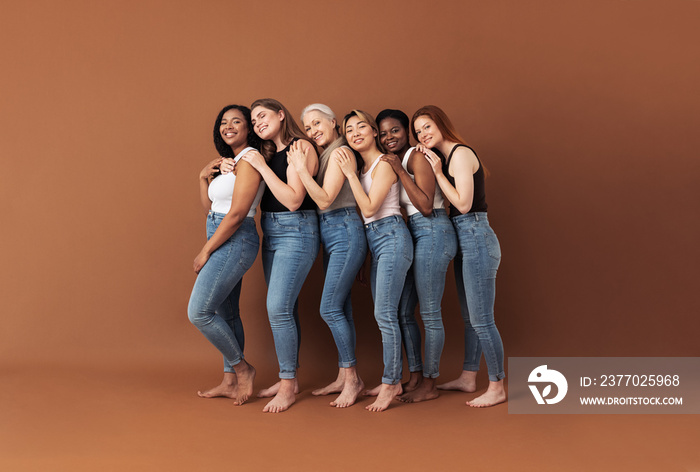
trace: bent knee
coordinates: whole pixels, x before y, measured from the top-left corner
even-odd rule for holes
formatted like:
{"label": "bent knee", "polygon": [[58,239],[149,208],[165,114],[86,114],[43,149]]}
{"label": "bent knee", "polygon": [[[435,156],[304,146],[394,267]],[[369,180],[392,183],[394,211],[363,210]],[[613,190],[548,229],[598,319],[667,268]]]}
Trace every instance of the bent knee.
{"label": "bent knee", "polygon": [[482,331],[485,332],[495,328],[496,326],[495,321],[492,314],[490,317],[486,317],[479,319],[470,319],[470,323],[474,330],[478,332]]}
{"label": "bent knee", "polygon": [[200,307],[192,306],[188,306],[188,318],[191,323],[196,326],[200,326],[205,325],[210,322],[214,314],[203,311]]}
{"label": "bent knee", "polygon": [[320,311],[320,315],[323,320],[328,323],[343,321],[347,319],[344,311],[342,306],[340,307],[335,307],[323,310]]}

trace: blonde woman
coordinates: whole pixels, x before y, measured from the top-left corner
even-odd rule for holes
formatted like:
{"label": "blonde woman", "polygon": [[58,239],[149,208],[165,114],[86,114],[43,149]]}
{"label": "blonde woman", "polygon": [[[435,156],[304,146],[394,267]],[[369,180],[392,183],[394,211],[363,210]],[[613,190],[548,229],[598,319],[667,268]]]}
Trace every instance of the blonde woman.
{"label": "blonde woman", "polygon": [[251,120],[255,133],[262,139],[261,153],[248,153],[242,158],[259,172],[267,185],[261,201],[263,240],[263,270],[268,287],[267,296],[267,309],[280,369],[278,383],[258,394],[262,397],[274,396],[262,411],[276,413],[286,410],[295,402],[298,385],[296,377],[300,336],[297,300],[300,291],[318,253],[319,247],[318,221],[314,203],[308,196],[298,174],[293,166],[288,165],[287,153],[295,141],[301,141],[299,145],[305,156],[305,166],[312,175],[318,171],[318,160],[315,146],[308,142],[305,136],[285,107],[275,99],[260,99],[251,104]]}

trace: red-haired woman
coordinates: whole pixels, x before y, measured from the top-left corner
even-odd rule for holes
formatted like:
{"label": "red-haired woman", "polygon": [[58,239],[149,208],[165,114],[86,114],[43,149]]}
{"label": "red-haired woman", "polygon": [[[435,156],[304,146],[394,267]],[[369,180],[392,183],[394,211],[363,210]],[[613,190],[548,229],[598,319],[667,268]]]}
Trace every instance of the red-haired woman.
{"label": "red-haired woman", "polygon": [[[417,147],[424,152],[435,174],[437,182],[444,196],[450,203],[450,216],[458,238],[459,248],[454,267],[462,314],[465,324],[465,357],[462,373],[458,379],[437,387],[444,389],[452,389],[472,392],[476,390],[476,376],[482,351],[488,368],[489,384],[487,391],[480,396],[466,403],[473,407],[487,407],[506,401],[506,394],[503,383],[504,374],[504,357],[502,341],[494,321],[495,281],[501,255],[499,242],[488,221],[484,182],[484,168],[476,154],[457,133],[446,114],[437,106],[425,106],[415,112],[411,121],[413,136],[421,144]],[[445,157],[444,162],[432,149],[438,149]]]}

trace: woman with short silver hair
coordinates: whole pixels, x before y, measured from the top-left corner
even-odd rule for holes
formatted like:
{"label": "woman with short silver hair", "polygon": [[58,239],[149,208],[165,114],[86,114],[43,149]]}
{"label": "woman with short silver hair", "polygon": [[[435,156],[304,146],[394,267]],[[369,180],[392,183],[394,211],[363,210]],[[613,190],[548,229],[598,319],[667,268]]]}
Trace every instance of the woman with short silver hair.
{"label": "woman with short silver hair", "polygon": [[301,119],[306,135],[324,150],[319,157],[319,169],[315,179],[307,169],[305,155],[301,147],[294,144],[287,154],[308,194],[318,206],[318,215],[325,273],[325,279],[319,314],[329,326],[337,347],[339,360],[339,372],[336,380],[327,386],[313,391],[314,395],[340,394],[330,405],[341,408],[352,406],[365,385],[357,373],[355,350],[356,340],[351,301],[351,287],[367,253],[367,246],[362,222],[356,210],[356,203],[346,178],[334,157],[342,147],[348,149],[345,139],[339,135],[335,114],[328,106],[321,104],[311,104],[302,111]]}

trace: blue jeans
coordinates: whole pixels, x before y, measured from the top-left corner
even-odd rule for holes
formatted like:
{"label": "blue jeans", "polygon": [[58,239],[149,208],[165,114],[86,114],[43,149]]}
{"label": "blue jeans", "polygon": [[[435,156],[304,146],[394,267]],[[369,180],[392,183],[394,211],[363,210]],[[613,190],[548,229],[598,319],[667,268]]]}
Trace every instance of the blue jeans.
{"label": "blue jeans", "polygon": [[365,225],[365,231],[372,256],[371,275],[371,287],[374,303],[374,315],[382,336],[384,369],[381,383],[394,385],[399,383],[402,377],[401,332],[398,319],[398,308],[406,275],[411,265],[413,258],[413,246],[410,234],[401,216],[389,216]]}
{"label": "blue jeans", "polygon": [[[444,291],[446,273],[450,262],[455,256],[457,249],[457,240],[453,226],[444,209],[436,209],[429,218],[417,213],[408,218],[408,227],[413,238],[414,252],[413,264],[406,277],[399,309],[399,320],[403,336],[403,342],[406,352],[410,372],[423,371],[423,376],[429,378],[437,378],[439,374],[439,365],[445,338],[441,309],[441,304]],[[417,303],[420,303],[420,313],[425,332],[425,366],[421,360],[421,345],[420,330],[414,314]]]}
{"label": "blue jeans", "polygon": [[262,260],[265,279],[268,287],[267,296],[267,309],[280,370],[279,379],[295,379],[298,365],[298,357],[300,337],[300,327],[298,319],[297,297],[319,251],[319,235],[317,214],[314,210],[289,212],[263,212],[261,219],[263,234],[263,243]]}
{"label": "blue jeans", "polygon": [[494,320],[494,311],[496,274],[501,260],[501,252],[498,240],[489,224],[486,212],[476,212],[456,216],[452,218],[459,242],[459,251],[454,265],[458,296],[460,301],[461,311],[465,324],[465,357],[463,370],[478,371],[482,349],[486,361],[490,381],[498,381],[504,378],[504,353],[502,341]]}
{"label": "blue jeans", "polygon": [[[249,217],[244,219],[243,223],[229,239],[212,253],[209,259],[200,271],[195,282],[188,305],[188,316],[190,320],[211,343],[224,355],[224,372],[235,372],[234,366],[243,360],[244,334],[239,314],[239,301],[243,274],[252,266],[258,252],[259,238],[254,219]],[[207,218],[207,238],[210,239],[226,214],[210,212]]]}
{"label": "blue jeans", "polygon": [[325,279],[320,308],[320,315],[329,326],[338,350],[339,367],[344,368],[355,366],[357,362],[355,356],[356,334],[352,315],[351,288],[367,253],[367,245],[362,222],[354,207],[338,209],[319,215],[320,235],[324,250],[324,259]]}

